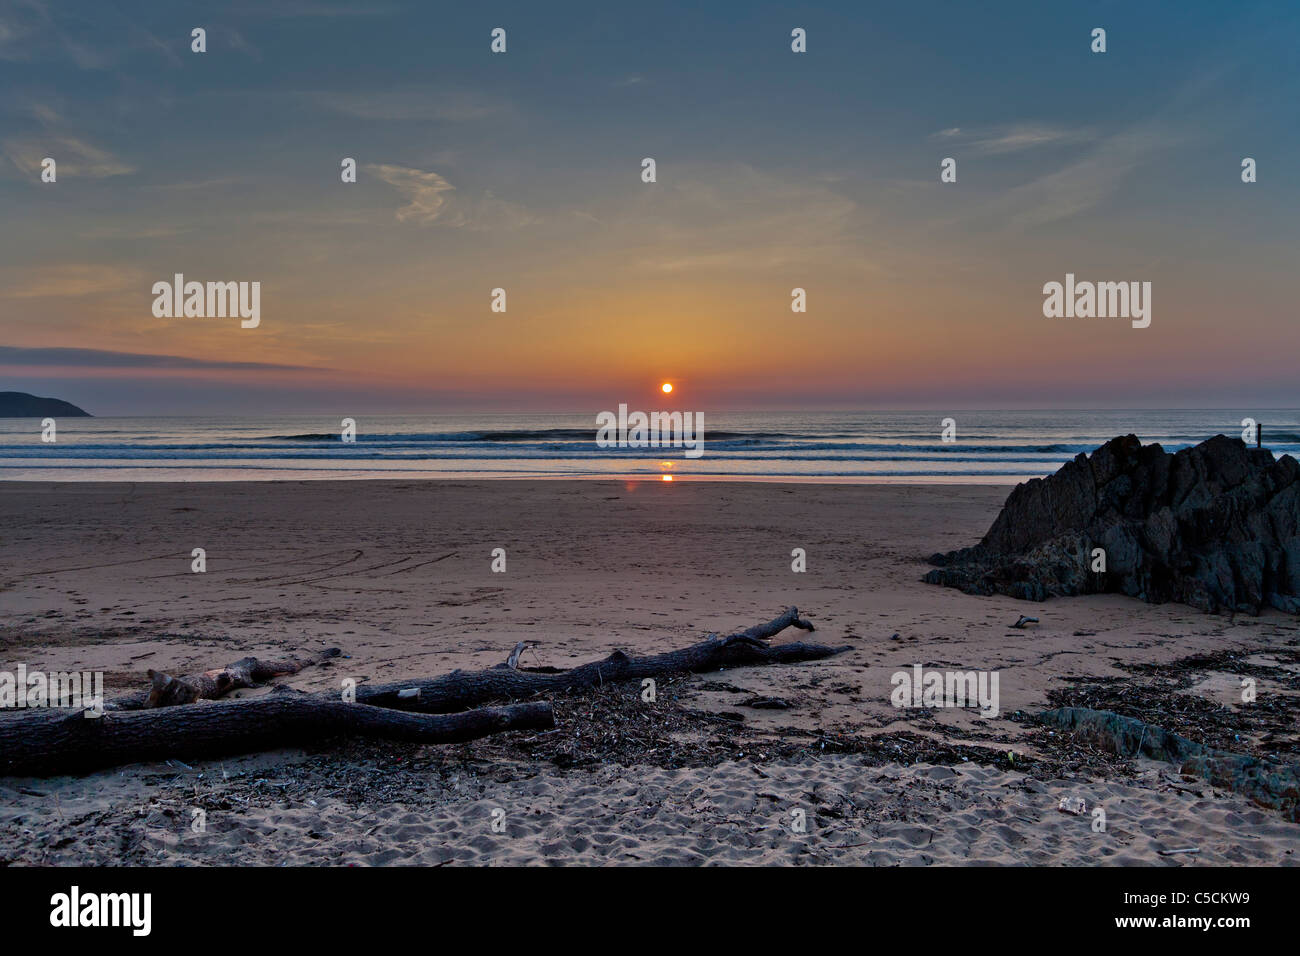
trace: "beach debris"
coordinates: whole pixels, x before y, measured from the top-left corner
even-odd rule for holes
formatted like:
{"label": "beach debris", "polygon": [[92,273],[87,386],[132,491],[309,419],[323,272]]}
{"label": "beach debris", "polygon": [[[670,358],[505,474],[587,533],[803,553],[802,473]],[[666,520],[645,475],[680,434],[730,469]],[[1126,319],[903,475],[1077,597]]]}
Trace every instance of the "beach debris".
{"label": "beach debris", "polygon": [[1040,620],[1036,617],[1032,617],[1021,615],[1017,621],[1009,627],[1020,629],[1024,629],[1029,623],[1038,624]]}
{"label": "beach debris", "polygon": [[1285,763],[1213,749],[1143,721],[1111,712],[1075,707],[1062,707],[1041,714],[1044,721],[1074,732],[1075,736],[1125,757],[1143,756],[1180,765],[1180,775],[1187,780],[1199,779],[1245,796],[1262,806],[1280,811],[1285,819],[1300,824],[1300,763]]}
{"label": "beach debris", "polygon": [[[142,761],[208,757],[301,745],[344,735],[425,743],[462,742],[513,729],[547,729],[556,726],[551,702],[530,702],[485,708],[484,704],[600,687],[617,683],[727,667],[818,660],[854,649],[794,642],[773,645],[768,640],[790,627],[813,632],[814,626],[791,607],[772,620],[726,636],[711,635],[685,648],[638,659],[618,649],[604,659],[570,669],[498,667],[470,672],[458,670],[433,679],[356,687],[354,702],[342,701],[336,691],[313,694],[290,691],[240,699],[212,700],[200,707],[148,706],[149,697],[137,695],[112,702],[99,720],[88,721],[78,712],[43,710],[0,722],[0,775],[44,776],[78,772]],[[260,678],[264,670],[279,672],[286,662],[263,663],[249,657],[228,668],[205,674],[193,684],[200,690],[216,690],[232,673],[247,681]],[[314,661],[294,660],[292,666],[306,666]],[[338,654],[332,649],[317,656],[322,659]]]}
{"label": "beach debris", "polygon": [[151,669],[146,672],[153,686],[146,694],[118,700],[109,705],[110,709],[156,708],[187,704],[203,699],[208,700],[219,699],[234,689],[259,687],[277,677],[295,674],[307,667],[325,662],[342,654],[339,648],[327,648],[308,657],[265,661],[252,657],[245,657],[227,666],[184,677],[176,677]]}
{"label": "beach debris", "polygon": [[504,666],[513,669],[517,669],[520,657],[527,648],[533,646],[531,642],[521,641],[515,645]]}
{"label": "beach debris", "polygon": [[1201,852],[1200,847],[1190,847],[1188,848],[1182,848],[1167,850],[1158,850],[1159,855],[1166,856],[1170,856],[1184,854],[1195,854]]}
{"label": "beach debris", "polygon": [[750,707],[757,709],[781,710],[790,709],[792,705],[784,699],[779,697],[775,697],[753,696],[739,703],[738,706]]}
{"label": "beach debris", "polygon": [[1178,602],[1209,612],[1258,614],[1264,606],[1300,615],[1300,463],[1294,457],[1248,447],[1241,439],[1219,435],[1170,455],[1157,443],[1145,445],[1133,434],[1109,440],[1090,455],[1080,454],[1052,475],[1017,485],[983,539],[972,547],[934,555],[924,581],[982,595],[1000,594],[1039,602],[1053,596],[1120,592],[1151,603]]}
{"label": "beach debris", "polygon": [[1060,799],[1058,807],[1059,812],[1075,815],[1080,815],[1084,813],[1086,809],[1086,803],[1083,797],[1071,797],[1067,796]]}

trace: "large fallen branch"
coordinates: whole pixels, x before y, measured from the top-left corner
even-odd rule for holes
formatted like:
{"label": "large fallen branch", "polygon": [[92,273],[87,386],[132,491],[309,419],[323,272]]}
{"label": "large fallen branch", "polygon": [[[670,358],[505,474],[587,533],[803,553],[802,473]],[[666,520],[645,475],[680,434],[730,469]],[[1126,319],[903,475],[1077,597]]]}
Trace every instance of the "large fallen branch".
{"label": "large fallen branch", "polygon": [[[551,704],[535,702],[488,709],[470,709],[489,702],[518,700],[539,694],[571,691],[609,683],[754,664],[787,663],[820,659],[852,649],[794,642],[772,646],[767,640],[789,627],[814,631],[793,606],[774,620],[725,637],[714,635],[686,648],[638,659],[618,650],[605,659],[564,671],[517,669],[518,659],[485,671],[455,671],[440,678],[355,688],[355,703],[345,702],[339,692],[307,694],[284,689],[266,696],[241,700],[205,700],[192,706],[172,707],[197,689],[202,697],[285,673],[285,662],[260,662],[252,658],[189,679],[164,678],[147,697],[135,695],[112,702],[97,719],[77,713],[39,711],[0,717],[0,775],[44,775],[79,772],[125,763],[174,758],[198,758],[304,744],[342,734],[435,743],[459,742],[506,730],[554,726]],[[293,661],[297,669],[315,661]]]}
{"label": "large fallen branch", "polygon": [[95,719],[81,712],[49,711],[35,713],[21,720],[0,720],[0,775],[43,776],[83,772],[133,762],[211,757],[308,744],[339,734],[437,744],[460,742],[507,730],[554,727],[551,704],[538,702],[438,716],[397,712],[360,703],[351,704],[286,690],[254,699],[208,702],[188,707],[110,711]]}
{"label": "large fallen branch", "polygon": [[432,713],[450,713],[494,701],[522,699],[542,693],[564,692],[618,681],[637,680],[685,672],[699,672],[752,664],[787,663],[821,659],[852,649],[848,646],[833,647],[799,642],[771,645],[767,640],[791,626],[813,632],[813,624],[799,618],[797,609],[792,607],[771,621],[725,637],[714,635],[683,649],[636,659],[619,650],[603,660],[552,673],[502,665],[492,669],[470,672],[458,670],[438,678],[377,685],[363,685],[356,687],[356,701],[373,705]]}

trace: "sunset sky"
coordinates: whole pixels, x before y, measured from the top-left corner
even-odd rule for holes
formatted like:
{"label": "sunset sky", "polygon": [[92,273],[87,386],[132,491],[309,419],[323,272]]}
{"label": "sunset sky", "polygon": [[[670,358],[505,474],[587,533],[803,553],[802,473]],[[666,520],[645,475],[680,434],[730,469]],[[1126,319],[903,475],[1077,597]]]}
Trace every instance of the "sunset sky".
{"label": "sunset sky", "polygon": [[[0,0],[0,388],[65,398],[100,414],[310,412],[343,396],[362,411],[602,409],[651,400],[665,380],[682,408],[1191,406],[1299,404],[1300,136],[1300,5],[1289,3],[708,3],[366,3],[360,15],[336,0],[228,3]],[[1088,280],[1152,282],[1152,326],[1136,330],[1124,319],[1044,319],[1042,286],[1069,273]],[[261,281],[261,327],[245,330],[233,319],[154,317],[151,286],[180,272],[189,280]],[[1090,53],[1091,28],[1106,28],[1108,53]],[[508,53],[489,52],[492,28],[507,29]],[[807,289],[808,313],[790,312],[791,288]],[[957,183],[939,183],[942,158],[957,159]],[[344,156],[358,160],[358,183],[339,181]],[[39,181],[44,156],[57,159],[58,183]],[[1258,160],[1258,183],[1241,182],[1242,157]],[[790,52],[792,28],[807,29],[808,53]],[[207,53],[190,52],[192,27],[207,29]],[[658,183],[641,182],[642,157],[656,159]],[[493,288],[507,289],[508,312],[489,310]]]}

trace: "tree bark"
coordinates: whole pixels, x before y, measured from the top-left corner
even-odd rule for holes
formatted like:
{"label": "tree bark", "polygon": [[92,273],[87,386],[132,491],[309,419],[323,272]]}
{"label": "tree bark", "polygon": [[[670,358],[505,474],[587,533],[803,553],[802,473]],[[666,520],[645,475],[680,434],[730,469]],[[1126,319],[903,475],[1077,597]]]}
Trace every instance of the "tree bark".
{"label": "tree bark", "polygon": [[799,618],[797,609],[792,607],[773,620],[726,637],[712,635],[698,643],[682,649],[637,659],[617,650],[607,658],[554,674],[500,666],[486,670],[467,672],[458,670],[438,678],[370,686],[363,685],[356,687],[356,701],[389,708],[435,713],[451,713],[491,701],[516,700],[542,693],[562,692],[600,685],[607,682],[659,677],[674,673],[706,671],[751,664],[788,663],[826,658],[850,650],[850,646],[833,647],[795,642],[771,646],[766,640],[790,626],[813,632],[813,624]]}
{"label": "tree bark", "polygon": [[153,686],[140,705],[145,708],[163,707],[190,703],[202,699],[219,699],[234,689],[257,687],[276,677],[295,674],[307,667],[340,656],[340,648],[329,648],[308,657],[264,661],[253,657],[246,657],[228,666],[178,678],[151,669],[147,672]]}
{"label": "tree bark", "polygon": [[258,687],[277,677],[295,674],[307,667],[340,657],[340,648],[327,648],[309,656],[270,660],[247,657],[226,666],[191,675],[176,677],[150,669],[146,672],[152,684],[149,690],[126,694],[105,703],[105,709],[114,711],[133,710],[188,704],[198,700],[218,700],[234,689]]}
{"label": "tree bark", "polygon": [[538,702],[439,716],[404,713],[284,690],[254,699],[207,702],[188,707],[108,711],[96,719],[81,712],[55,711],[32,712],[19,719],[0,719],[0,776],[46,776],[83,772],[133,762],[213,757],[290,746],[299,746],[339,735],[433,743],[463,742],[506,730],[548,728],[555,726],[551,704]]}

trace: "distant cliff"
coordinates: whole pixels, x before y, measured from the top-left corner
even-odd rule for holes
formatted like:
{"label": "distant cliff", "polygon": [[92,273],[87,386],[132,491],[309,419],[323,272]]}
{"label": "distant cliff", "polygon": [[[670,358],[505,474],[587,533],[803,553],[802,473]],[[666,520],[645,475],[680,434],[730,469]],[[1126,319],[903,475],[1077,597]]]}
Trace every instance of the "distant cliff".
{"label": "distant cliff", "polygon": [[20,392],[0,392],[0,418],[75,417],[91,417],[89,413],[68,402],[51,398],[43,398]]}

